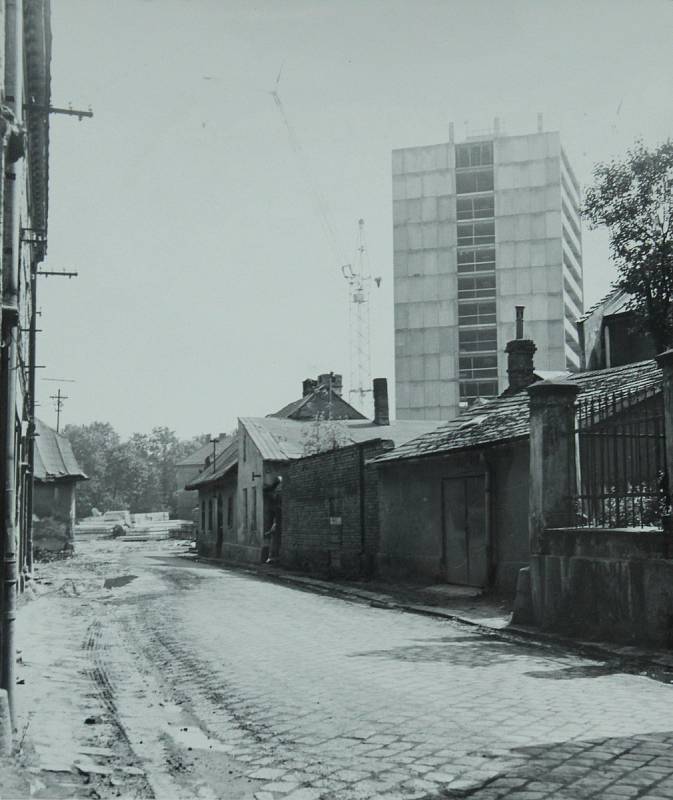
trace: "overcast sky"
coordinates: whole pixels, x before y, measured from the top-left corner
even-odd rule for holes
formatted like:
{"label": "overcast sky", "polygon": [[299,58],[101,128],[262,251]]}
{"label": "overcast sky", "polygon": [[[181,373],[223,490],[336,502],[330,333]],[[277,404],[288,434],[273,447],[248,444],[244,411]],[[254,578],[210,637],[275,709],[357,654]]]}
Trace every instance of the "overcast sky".
{"label": "overcast sky", "polygon": [[[391,149],[447,141],[449,121],[455,122],[456,137],[490,127],[496,115],[507,133],[534,132],[539,111],[548,130],[558,130],[580,182],[588,184],[594,162],[620,155],[639,136],[653,146],[671,135],[673,1],[667,0],[282,0],[56,0],[52,4],[54,105],[93,106],[93,120],[51,116],[49,269],[77,269],[78,279],[41,278],[40,377],[69,379],[63,422],[109,421],[124,435],[165,424],[182,435],[230,430],[239,416],[266,415],[299,396],[301,379],[332,370],[349,375],[347,286],[339,270],[344,257],[354,259],[358,218],[365,218],[371,271],[384,279],[371,300],[373,375],[393,378]],[[612,278],[605,234],[584,231],[585,303],[590,304],[606,291]],[[270,93],[282,64],[280,95],[303,152],[297,156]],[[329,243],[309,185],[317,185],[328,206],[338,245]],[[53,425],[52,383],[40,381],[40,416]]]}

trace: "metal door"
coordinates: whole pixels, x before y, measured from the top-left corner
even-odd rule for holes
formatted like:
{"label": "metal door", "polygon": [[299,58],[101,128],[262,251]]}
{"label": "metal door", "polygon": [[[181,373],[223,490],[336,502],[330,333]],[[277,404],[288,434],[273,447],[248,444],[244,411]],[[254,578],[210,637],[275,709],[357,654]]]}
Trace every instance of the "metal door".
{"label": "metal door", "polygon": [[486,585],[488,568],[486,532],[485,480],[483,475],[444,479],[442,483],[442,561],[445,566],[447,582],[480,587]]}

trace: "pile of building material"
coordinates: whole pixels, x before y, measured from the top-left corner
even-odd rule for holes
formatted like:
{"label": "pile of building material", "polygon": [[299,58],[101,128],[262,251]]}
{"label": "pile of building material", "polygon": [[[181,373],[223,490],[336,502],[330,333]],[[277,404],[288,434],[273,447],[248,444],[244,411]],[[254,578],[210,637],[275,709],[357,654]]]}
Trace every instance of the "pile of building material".
{"label": "pile of building material", "polygon": [[168,511],[132,514],[124,510],[119,511],[108,511],[101,515],[91,516],[80,520],[75,527],[75,536],[86,535],[113,535],[128,541],[141,541],[174,538],[190,538],[193,534],[194,523],[186,520],[170,520]]}

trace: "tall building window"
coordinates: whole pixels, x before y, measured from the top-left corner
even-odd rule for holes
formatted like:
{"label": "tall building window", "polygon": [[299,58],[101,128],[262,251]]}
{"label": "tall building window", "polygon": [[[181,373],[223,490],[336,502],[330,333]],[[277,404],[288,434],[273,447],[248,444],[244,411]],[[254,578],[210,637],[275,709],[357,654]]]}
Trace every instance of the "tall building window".
{"label": "tall building window", "polygon": [[494,197],[493,142],[473,142],[456,146],[456,188],[458,299],[458,370],[460,407],[467,407],[478,397],[491,398],[497,394],[497,374],[496,297],[495,204]]}
{"label": "tall building window", "polygon": [[493,165],[493,144],[490,140],[485,142],[475,142],[456,145],[456,167],[459,168],[490,165]]}
{"label": "tall building window", "polygon": [[459,247],[464,246],[491,244],[495,243],[495,223],[493,219],[489,221],[469,222],[459,222],[457,226],[457,244]]}
{"label": "tall building window", "polygon": [[466,352],[497,351],[497,336],[496,327],[471,330],[459,330],[459,351]]}
{"label": "tall building window", "polygon": [[458,275],[458,298],[462,299],[470,298],[495,299],[495,294],[496,280],[495,273],[489,274],[465,275]]}
{"label": "tall building window", "polygon": [[498,393],[498,385],[497,380],[493,381],[460,381],[459,388],[461,405],[466,407],[479,398],[490,398],[495,397]]}
{"label": "tall building window", "polygon": [[457,220],[463,220],[480,219],[494,217],[494,198],[491,194],[486,196],[470,196],[457,198]]}
{"label": "tall building window", "polygon": [[497,378],[497,354],[493,353],[488,355],[472,355],[459,357],[459,377],[462,379],[467,379],[471,380],[489,378]]}
{"label": "tall building window", "polygon": [[458,309],[458,315],[459,325],[472,325],[495,324],[496,320],[496,305],[494,301],[492,302],[476,302],[459,304]]}
{"label": "tall building window", "polygon": [[457,193],[462,194],[491,191],[494,189],[494,178],[492,169],[480,169],[456,173],[456,185]]}
{"label": "tall building window", "polygon": [[495,248],[485,248],[476,250],[472,249],[464,251],[459,250],[457,254],[458,269],[458,273],[475,272],[495,271]]}

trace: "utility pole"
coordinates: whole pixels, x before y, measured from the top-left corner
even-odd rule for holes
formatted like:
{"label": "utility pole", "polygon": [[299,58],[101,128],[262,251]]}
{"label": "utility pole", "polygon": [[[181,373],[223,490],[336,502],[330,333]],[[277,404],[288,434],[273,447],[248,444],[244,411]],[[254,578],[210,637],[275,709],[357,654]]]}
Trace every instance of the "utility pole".
{"label": "utility pole", "polygon": [[66,399],[69,399],[69,397],[61,394],[61,389],[59,388],[56,395],[51,395],[49,398],[56,401],[55,405],[57,416],[56,428],[56,432],[59,433],[60,431],[60,417],[63,406]]}

